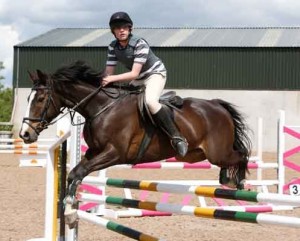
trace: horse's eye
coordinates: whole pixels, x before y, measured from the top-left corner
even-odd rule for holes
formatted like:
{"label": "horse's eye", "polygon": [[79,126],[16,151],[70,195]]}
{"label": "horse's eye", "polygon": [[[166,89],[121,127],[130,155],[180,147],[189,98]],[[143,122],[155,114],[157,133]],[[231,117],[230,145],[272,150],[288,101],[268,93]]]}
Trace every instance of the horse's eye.
{"label": "horse's eye", "polygon": [[41,96],[37,98],[38,103],[39,102],[43,102],[44,98],[44,97]]}

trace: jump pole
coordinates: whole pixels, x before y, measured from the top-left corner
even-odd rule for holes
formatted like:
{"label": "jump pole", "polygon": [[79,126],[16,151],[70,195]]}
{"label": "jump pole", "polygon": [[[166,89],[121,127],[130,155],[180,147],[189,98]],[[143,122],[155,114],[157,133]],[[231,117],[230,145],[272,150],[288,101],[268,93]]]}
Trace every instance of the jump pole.
{"label": "jump pole", "polygon": [[208,187],[190,185],[186,185],[166,183],[143,181],[130,180],[120,179],[104,178],[99,180],[100,184],[120,188],[128,188],[140,190],[145,190],[157,192],[164,192],[186,194],[194,194],[198,196],[213,197],[227,199],[248,201],[255,202],[265,202],[284,205],[300,207],[300,196],[293,196],[281,194],[273,193],[260,193],[253,191],[248,191],[227,189]]}
{"label": "jump pole", "polygon": [[[20,144],[24,144],[24,143],[23,139],[19,138],[1,138],[0,141],[0,143],[9,143]],[[49,143],[53,142],[52,143],[56,141],[58,139],[54,138],[41,138],[43,139],[39,139],[37,142],[37,143],[46,142],[51,142]]]}
{"label": "jump pole", "polygon": [[3,149],[7,150],[6,149],[20,150],[21,149],[47,149],[51,146],[50,145],[38,144],[0,144],[0,148],[1,150]]}
{"label": "jump pole", "polygon": [[19,138],[8,138],[4,139],[0,139],[0,150],[1,154],[15,154],[20,155],[19,160],[20,161],[19,166],[22,167],[44,167],[46,166],[47,158],[47,151],[51,145],[51,143],[54,143],[57,139],[58,138],[53,138],[41,139],[34,143],[30,144],[25,144],[23,140]]}
{"label": "jump pole", "polygon": [[33,155],[46,154],[49,152],[45,150],[46,151],[34,150],[22,150],[16,149],[14,150],[0,150],[0,154],[20,154]]}
{"label": "jump pole", "polygon": [[[163,162],[160,161],[156,162],[144,163],[133,165],[127,164],[123,164],[110,167],[108,168],[111,169],[221,169],[217,166],[212,164],[207,161],[198,162],[194,163],[178,162]],[[249,163],[248,164],[248,168],[251,169],[259,169],[257,170],[266,169],[274,169],[278,168],[278,164],[276,163],[264,163],[260,162],[254,163],[255,162],[251,162]],[[256,179],[258,180],[262,180],[261,177],[260,179]]]}
{"label": "jump pole", "polygon": [[142,233],[138,231],[122,225],[112,221],[107,220],[107,219],[96,216],[83,211],[78,210],[77,212],[78,216],[80,219],[88,221],[101,226],[107,229],[118,233],[133,239],[135,240],[144,241],[163,241],[163,239],[161,239]]}
{"label": "jump pole", "polygon": [[184,205],[173,204],[167,203],[160,203],[121,198],[117,197],[109,196],[101,196],[93,194],[80,194],[79,199],[83,201],[87,201],[100,203],[104,203],[114,205],[119,205],[130,208],[143,209],[147,210],[165,212],[169,212],[179,214],[188,215],[205,218],[211,218],[225,220],[244,222],[250,223],[265,224],[286,226],[291,227],[300,228],[300,218],[283,216],[269,214],[259,213],[242,212],[236,211],[221,210],[210,208],[206,208]]}

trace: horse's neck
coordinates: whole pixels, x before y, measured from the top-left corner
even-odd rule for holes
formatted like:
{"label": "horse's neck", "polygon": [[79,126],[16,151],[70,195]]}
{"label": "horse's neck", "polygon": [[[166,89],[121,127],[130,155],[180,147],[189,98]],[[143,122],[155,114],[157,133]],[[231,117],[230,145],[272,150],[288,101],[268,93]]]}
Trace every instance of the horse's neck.
{"label": "horse's neck", "polygon": [[[77,85],[64,85],[60,90],[60,94],[63,99],[63,106],[69,108],[73,108],[79,103],[97,89],[89,86]],[[109,101],[107,96],[98,93],[81,103],[75,110],[77,112],[87,119],[93,116]]]}

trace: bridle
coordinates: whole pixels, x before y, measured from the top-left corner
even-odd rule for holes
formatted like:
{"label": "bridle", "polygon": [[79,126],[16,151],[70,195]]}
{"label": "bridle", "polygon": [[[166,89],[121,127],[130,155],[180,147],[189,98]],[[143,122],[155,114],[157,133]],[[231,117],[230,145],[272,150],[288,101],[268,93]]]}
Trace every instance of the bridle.
{"label": "bridle", "polygon": [[[38,118],[36,118],[24,117],[22,122],[26,124],[32,128],[38,136],[42,130],[49,128],[48,127],[48,126],[54,124],[51,122],[49,123],[46,119],[46,118],[50,105],[52,105],[59,116],[59,114],[63,113],[63,109],[61,110],[59,110],[53,99],[52,94],[52,86],[51,84],[44,86],[39,86],[38,83],[40,81],[37,81],[37,84],[36,84],[32,87],[31,92],[32,94],[32,91],[45,90],[47,90],[47,97],[46,103],[40,117]],[[39,122],[37,126],[35,127],[30,123],[32,122],[34,123]]]}

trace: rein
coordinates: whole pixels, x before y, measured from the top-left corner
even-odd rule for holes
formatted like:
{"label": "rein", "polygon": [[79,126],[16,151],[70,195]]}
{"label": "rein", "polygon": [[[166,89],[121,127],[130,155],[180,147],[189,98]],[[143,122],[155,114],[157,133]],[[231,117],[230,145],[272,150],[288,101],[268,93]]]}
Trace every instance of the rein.
{"label": "rein", "polygon": [[75,123],[74,121],[75,113],[75,109],[78,107],[86,101],[93,97],[100,92],[101,89],[107,96],[111,98],[115,99],[117,100],[108,104],[98,112],[90,118],[89,117],[90,121],[91,121],[97,117],[99,115],[104,112],[119,101],[120,100],[127,96],[125,93],[122,97],[120,94],[120,90],[117,96],[110,95],[114,93],[112,93],[107,90],[104,89],[103,86],[100,86],[94,91],[83,99],[72,108],[70,109],[64,114],[53,122],[50,123],[52,124],[56,123],[58,120],[62,118],[69,113],[70,113],[71,120],[71,124],[74,126],[77,126],[82,125],[86,123],[86,121],[79,123]]}
{"label": "rein", "polygon": [[48,124],[48,125],[52,125],[59,121],[61,119],[68,114],[70,114],[71,120],[71,124],[74,126],[81,125],[85,123],[86,122],[83,122],[75,124],[74,122],[75,110],[81,105],[85,102],[93,97],[100,92],[101,89],[103,89],[102,85],[95,90],[84,98],[74,106],[71,108],[67,110],[67,112],[62,115],[58,118],[55,119]]}
{"label": "rein", "polygon": [[109,89],[106,89],[102,87],[104,86],[100,86],[94,91],[82,100],[72,108],[68,110],[68,112],[63,115],[59,118],[54,121],[53,123],[53,121],[49,124],[53,124],[55,123],[60,119],[69,113],[70,113],[71,120],[71,124],[74,126],[85,124],[86,120],[85,122],[78,123],[76,124],[74,123],[75,109],[80,106],[80,105],[94,96],[101,90],[109,97],[113,99],[115,99],[116,100],[112,102],[103,107],[103,108],[91,117],[89,118],[89,122],[93,121],[95,118],[110,108],[118,102],[130,94],[135,93],[140,93],[145,90],[144,89],[131,91],[127,91],[125,94],[121,95],[121,93],[120,89],[116,88],[118,91],[117,95],[116,96],[112,95],[116,93],[113,92],[110,92]]}
{"label": "rein", "polygon": [[118,95],[115,97],[114,97],[108,94],[112,94],[107,90],[103,89],[102,91],[109,97],[110,97],[117,100],[115,100],[115,101],[108,104],[99,111],[94,115],[90,118],[90,121],[94,120],[96,117],[104,112],[119,101],[123,99],[125,97],[129,95],[129,92],[125,94],[121,95],[120,93],[120,89]]}
{"label": "rein", "polygon": [[[91,117],[89,118],[89,122],[93,121],[95,118],[107,110],[130,94],[133,93],[137,93],[141,91],[133,90],[135,91],[129,90],[122,94],[121,93],[121,88],[116,88],[117,92],[109,90],[111,88],[106,89],[102,86],[100,86],[81,100],[77,103],[71,108],[67,108],[67,112],[63,113],[66,108],[67,107],[63,107],[60,111],[57,107],[52,96],[53,88],[53,81],[54,80],[50,79],[46,86],[39,87],[38,84],[33,86],[32,90],[40,90],[44,89],[47,90],[47,94],[48,98],[45,105],[40,118],[33,118],[27,117],[23,118],[23,123],[25,123],[29,126],[35,131],[37,135],[43,130],[49,128],[47,127],[56,123],[61,119],[70,113],[71,124],[74,126],[78,125],[82,125],[86,123],[86,121],[79,123],[75,123],[74,120],[76,110],[84,103],[92,98],[96,95],[102,90],[104,94],[106,94],[110,98],[114,99],[116,101],[111,102],[104,106],[104,107]],[[46,118],[48,110],[51,104],[53,105],[55,110],[60,116],[55,118],[50,122],[46,122]],[[35,127],[29,122],[39,122],[37,126]]]}
{"label": "rein", "polygon": [[[48,94],[48,99],[43,112],[42,113],[41,118],[23,118],[23,123],[27,120],[36,122],[40,122],[40,124],[35,129],[29,122],[25,122],[38,134],[44,129],[49,128],[47,127],[56,123],[61,119],[67,115],[70,114],[71,124],[74,126],[82,125],[85,124],[85,121],[80,123],[75,123],[74,121],[75,113],[78,107],[79,107],[87,101],[94,97],[96,95],[102,90],[107,96],[115,100],[104,107],[98,112],[91,117],[90,120],[91,121],[104,112],[119,101],[125,97],[130,93],[126,93],[122,95],[121,96],[120,89],[115,97],[115,92],[111,92],[107,89],[103,88],[103,86],[100,86],[95,90],[84,98],[74,106],[72,108],[68,108],[67,112],[63,112],[65,108],[61,109],[63,110],[58,110],[52,97],[51,92],[49,93]],[[47,111],[50,106],[51,102],[58,113],[62,113],[62,115],[48,123],[45,119],[47,112]],[[32,90],[43,89],[47,89],[50,91],[52,91],[52,84],[51,84],[44,87],[33,87]]]}

